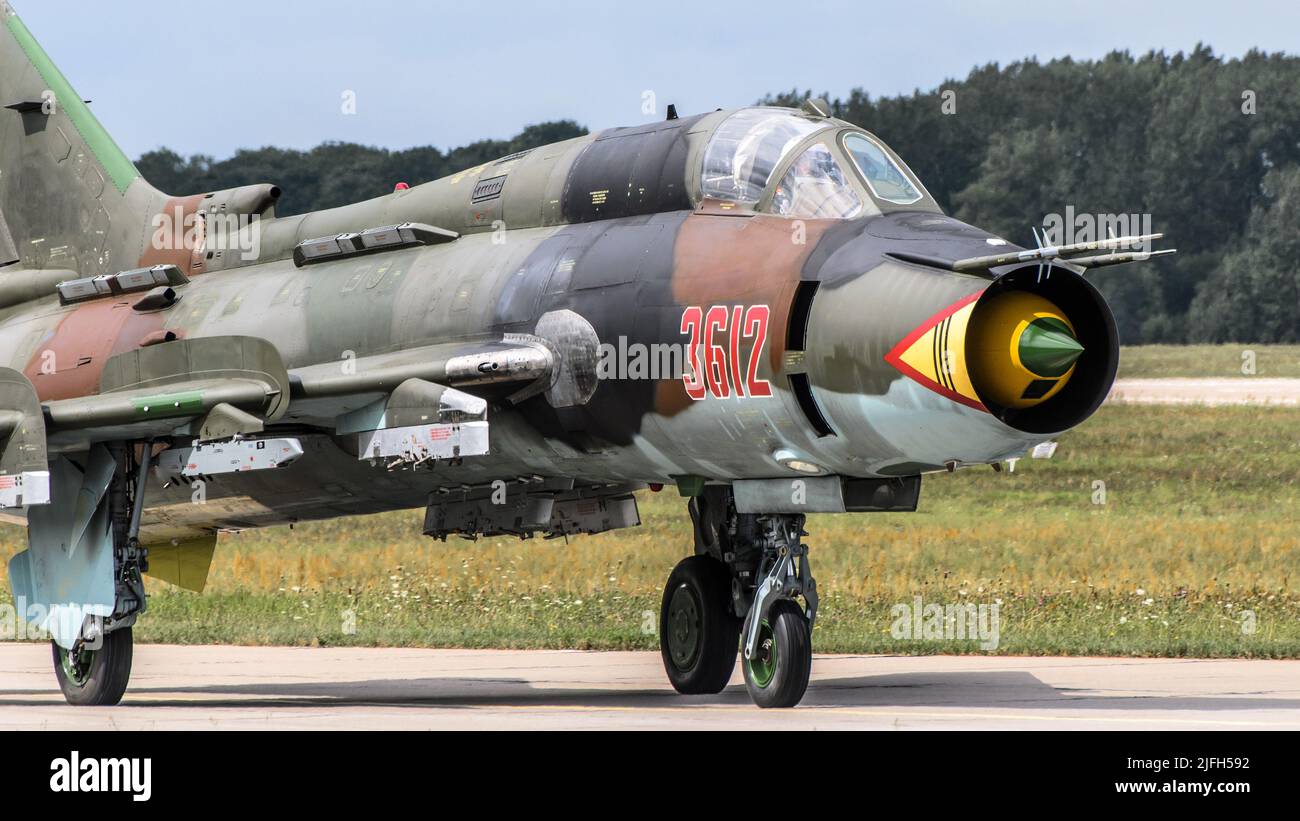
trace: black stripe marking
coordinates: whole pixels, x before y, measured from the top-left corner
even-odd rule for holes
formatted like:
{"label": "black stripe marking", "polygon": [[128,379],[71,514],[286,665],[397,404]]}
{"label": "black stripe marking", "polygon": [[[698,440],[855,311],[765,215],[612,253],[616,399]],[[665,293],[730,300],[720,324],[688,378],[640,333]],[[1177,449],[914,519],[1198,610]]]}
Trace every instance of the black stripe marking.
{"label": "black stripe marking", "polygon": [[941,362],[945,378],[945,382],[950,390],[955,390],[955,386],[952,378],[951,369],[948,353],[949,351],[949,338],[952,321],[952,317],[950,316],[944,321],[943,330],[943,336]]}
{"label": "black stripe marking", "polygon": [[955,386],[948,367],[948,336],[951,323],[951,316],[941,321],[935,330],[935,368],[938,382],[944,387],[955,392]]}
{"label": "black stripe marking", "polygon": [[942,376],[939,365],[938,351],[939,349],[940,325],[936,325],[933,333],[932,342],[932,361],[934,368],[936,381],[942,384]]}

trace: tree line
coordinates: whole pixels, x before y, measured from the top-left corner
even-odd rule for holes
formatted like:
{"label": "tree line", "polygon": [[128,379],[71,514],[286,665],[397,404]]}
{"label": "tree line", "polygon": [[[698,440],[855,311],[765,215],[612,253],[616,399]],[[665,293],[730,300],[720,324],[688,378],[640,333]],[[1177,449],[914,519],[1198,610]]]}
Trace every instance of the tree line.
{"label": "tree line", "polygon": [[[1152,229],[1167,234],[1162,247],[1178,247],[1178,254],[1088,274],[1111,301],[1125,343],[1240,342],[1300,342],[1300,92],[1300,57],[1254,51],[1228,60],[1202,44],[1189,53],[1113,53],[1096,60],[1023,60],[1004,66],[989,64],[925,92],[874,98],[862,88],[830,101],[835,115],[879,135],[905,159],[948,213],[1025,245],[1032,245],[1030,229],[1052,215],[1149,215]],[[241,151],[221,162],[203,155],[184,158],[164,148],[145,155],[138,163],[143,174],[164,191],[195,192],[270,180],[285,189],[278,211],[287,214],[335,206],[389,191],[396,180],[417,184],[517,151],[585,133],[577,123],[567,120],[531,126],[510,140],[486,140],[444,152],[430,146],[400,151],[333,142],[305,152],[270,148]],[[766,97],[763,104],[797,105],[812,94],[795,90]]]}
{"label": "tree line", "polygon": [[277,215],[286,216],[340,206],[391,192],[399,181],[415,186],[516,152],[584,135],[588,131],[570,119],[529,126],[509,140],[486,139],[446,151],[428,145],[397,151],[351,143],[325,143],[306,151],[268,147],[240,150],[224,161],[202,154],[185,157],[166,147],[146,153],[135,163],[143,176],[158,189],[176,195],[220,190],[268,181],[281,187],[283,194],[277,205]]}

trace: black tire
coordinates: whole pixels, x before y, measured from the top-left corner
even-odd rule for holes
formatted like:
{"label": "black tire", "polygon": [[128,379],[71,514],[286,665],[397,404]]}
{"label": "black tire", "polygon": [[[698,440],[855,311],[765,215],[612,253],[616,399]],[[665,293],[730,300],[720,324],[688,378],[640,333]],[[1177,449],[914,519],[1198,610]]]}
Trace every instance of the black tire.
{"label": "black tire", "polygon": [[708,556],[696,555],[684,559],[675,567],[665,587],[660,611],[660,632],[661,654],[669,680],[678,692],[684,694],[717,694],[726,687],[734,671],[739,646],[740,620],[732,613],[730,573],[723,563]]}
{"label": "black tire", "polygon": [[110,706],[118,704],[126,691],[131,671],[133,652],[132,632],[130,627],[123,627],[104,636],[101,648],[82,652],[77,664],[73,664],[67,651],[52,642],[54,667],[59,685],[68,703],[77,706]]}
{"label": "black tire", "polygon": [[761,708],[792,708],[801,701],[809,683],[812,656],[810,631],[808,621],[803,611],[794,601],[782,599],[773,604],[763,625],[753,659],[745,659],[743,663],[745,681],[752,700]]}

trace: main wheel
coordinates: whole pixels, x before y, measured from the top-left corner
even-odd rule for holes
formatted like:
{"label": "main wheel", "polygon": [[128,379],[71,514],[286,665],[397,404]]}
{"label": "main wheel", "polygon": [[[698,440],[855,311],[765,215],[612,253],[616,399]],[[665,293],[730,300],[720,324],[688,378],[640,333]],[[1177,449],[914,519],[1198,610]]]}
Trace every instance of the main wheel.
{"label": "main wheel", "polygon": [[52,642],[54,666],[57,680],[68,703],[79,706],[110,706],[119,703],[128,685],[133,657],[133,643],[131,627],[124,627],[104,635],[100,648],[94,650],[84,649],[74,652],[66,650]]}
{"label": "main wheel", "polygon": [[663,595],[660,617],[661,653],[669,680],[677,691],[684,694],[715,694],[726,688],[734,669],[738,650],[740,621],[732,612],[730,574],[725,564],[708,556],[697,555],[686,558],[677,565],[668,579]]}
{"label": "main wheel", "polygon": [[802,700],[808,685],[811,668],[811,639],[808,620],[801,608],[793,600],[783,599],[775,602],[770,609],[768,618],[762,621],[753,659],[744,659],[743,668],[747,688],[754,702],[761,708],[791,708]]}

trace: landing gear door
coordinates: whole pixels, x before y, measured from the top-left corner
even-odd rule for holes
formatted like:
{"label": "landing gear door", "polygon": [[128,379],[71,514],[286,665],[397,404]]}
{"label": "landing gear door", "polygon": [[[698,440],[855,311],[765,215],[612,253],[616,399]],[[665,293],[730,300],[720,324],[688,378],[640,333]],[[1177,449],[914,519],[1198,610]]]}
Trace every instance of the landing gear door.
{"label": "landing gear door", "polygon": [[91,617],[109,618],[115,609],[114,548],[110,506],[106,497],[117,464],[104,446],[96,446],[90,453],[84,470],[63,456],[50,463],[50,491],[54,504],[31,507],[28,512],[28,549],[15,556],[9,563],[9,575],[16,604],[36,628],[48,630],[58,646],[71,650]]}

